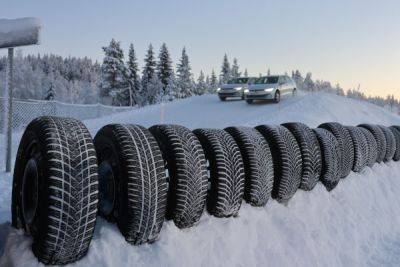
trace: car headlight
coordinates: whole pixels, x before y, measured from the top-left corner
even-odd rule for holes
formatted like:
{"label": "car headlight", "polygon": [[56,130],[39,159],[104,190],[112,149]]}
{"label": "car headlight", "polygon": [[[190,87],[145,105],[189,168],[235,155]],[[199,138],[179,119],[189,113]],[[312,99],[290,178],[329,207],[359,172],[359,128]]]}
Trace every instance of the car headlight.
{"label": "car headlight", "polygon": [[245,88],[244,93],[249,93],[249,89],[246,89]]}
{"label": "car headlight", "polygon": [[266,92],[271,92],[275,89],[273,88],[268,88],[263,90]]}
{"label": "car headlight", "polygon": [[221,89],[222,88],[217,88],[216,92],[217,91],[218,93]]}
{"label": "car headlight", "polygon": [[242,90],[242,87],[236,87],[234,88],[237,92],[238,91]]}

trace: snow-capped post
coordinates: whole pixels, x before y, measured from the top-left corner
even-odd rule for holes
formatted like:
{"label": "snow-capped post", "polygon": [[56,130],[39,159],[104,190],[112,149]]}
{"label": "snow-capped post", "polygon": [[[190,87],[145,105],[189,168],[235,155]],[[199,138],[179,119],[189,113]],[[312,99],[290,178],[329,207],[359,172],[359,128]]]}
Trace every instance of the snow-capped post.
{"label": "snow-capped post", "polygon": [[40,20],[36,18],[21,18],[19,19],[0,19],[0,49],[4,48],[8,49],[8,56],[6,72],[6,77],[5,96],[5,103],[6,111],[4,115],[5,117],[5,126],[7,130],[7,134],[5,135],[6,151],[6,172],[11,172],[12,132],[12,117],[13,111],[12,107],[13,91],[13,80],[14,66],[13,62],[14,54],[14,48],[16,47],[39,44],[39,37],[41,26]]}

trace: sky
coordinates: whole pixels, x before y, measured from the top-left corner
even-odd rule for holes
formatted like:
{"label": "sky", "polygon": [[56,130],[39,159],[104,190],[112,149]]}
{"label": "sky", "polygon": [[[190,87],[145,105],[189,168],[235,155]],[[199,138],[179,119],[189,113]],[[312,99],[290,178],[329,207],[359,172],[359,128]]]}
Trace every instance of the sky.
{"label": "sky", "polygon": [[[359,87],[368,94],[385,96],[392,93],[400,99],[400,1],[394,0],[371,1],[367,0],[347,0],[323,1],[319,0],[287,1],[253,0],[239,1],[213,0],[163,0],[146,1],[120,0],[111,1],[95,0],[70,0],[66,1],[52,0],[0,0],[0,18],[14,18],[32,16],[40,18],[43,24],[41,45],[23,48],[23,53],[52,53],[64,56],[87,56],[95,60],[102,61],[103,53],[101,47],[106,46],[113,37],[119,41],[126,52],[130,43],[133,43],[137,52],[140,66],[143,66],[143,56],[151,42],[157,51],[163,42],[167,44],[175,65],[178,61],[182,47],[186,47],[191,63],[193,72],[197,76],[201,69],[208,74],[213,69],[219,73],[223,55],[227,54],[230,60],[237,58],[242,71],[247,68],[250,75],[265,74],[269,68],[274,75],[298,69],[303,73],[312,72],[314,79],[325,79],[346,89]],[[6,55],[4,49],[0,55]]]}

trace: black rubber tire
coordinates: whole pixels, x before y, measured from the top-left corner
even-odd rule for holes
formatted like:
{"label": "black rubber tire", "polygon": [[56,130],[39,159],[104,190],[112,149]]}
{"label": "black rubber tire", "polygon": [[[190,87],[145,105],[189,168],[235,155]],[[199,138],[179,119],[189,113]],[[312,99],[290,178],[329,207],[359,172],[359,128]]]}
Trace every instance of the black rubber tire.
{"label": "black rubber tire", "polygon": [[205,208],[208,185],[207,166],[204,152],[200,143],[196,136],[188,129],[182,126],[176,125],[155,125],[149,129],[156,139],[161,149],[163,156],[169,175],[169,186],[166,217],[173,220],[177,227],[182,228],[187,228],[197,224]]}
{"label": "black rubber tire", "polygon": [[325,129],[321,128],[317,128],[313,130],[315,132],[320,145],[322,157],[322,172],[320,180],[326,188],[329,191],[333,190],[339,182],[341,178],[340,162],[341,156],[341,149],[338,141],[336,137],[329,131]]}
{"label": "black rubber tire", "polygon": [[41,117],[32,121],[27,127],[22,137],[15,162],[12,198],[12,223],[14,227],[23,229],[33,237],[32,249],[35,256],[44,264],[61,265],[75,262],[86,255],[92,238],[96,222],[98,195],[97,159],[91,136],[85,126],[77,120],[65,118],[49,117]]}
{"label": "black rubber tire", "polygon": [[352,139],[350,135],[345,127],[339,123],[335,122],[330,122],[322,124],[317,128],[323,128],[331,132],[336,138],[339,144],[340,150],[341,151],[340,156],[340,167],[341,178],[347,177],[350,173],[354,164],[354,151]]}
{"label": "black rubber tire", "polygon": [[99,166],[99,185],[100,197],[99,214],[108,220],[116,223],[128,243],[136,245],[155,241],[159,236],[165,216],[167,199],[167,190],[168,186],[165,173],[164,163],[161,152],[155,139],[147,129],[141,126],[135,125],[111,124],[100,129],[94,140]]}
{"label": "black rubber tire", "polygon": [[361,127],[365,128],[370,131],[373,135],[377,143],[378,152],[377,161],[379,163],[383,161],[385,157],[386,153],[386,140],[385,136],[383,132],[377,125],[369,124],[360,124],[359,127]]}
{"label": "black rubber tire", "polygon": [[355,172],[361,172],[368,164],[370,160],[369,159],[369,150],[368,145],[369,145],[365,135],[361,129],[361,127],[357,127],[349,126],[347,127],[346,127],[349,132],[353,142],[354,151],[355,159],[354,157],[354,162],[352,170]]}
{"label": "black rubber tire", "polygon": [[287,202],[295,193],[300,186],[302,173],[302,159],[300,149],[294,136],[290,132],[289,130],[282,126],[259,125],[256,128],[265,138],[271,150],[273,161],[275,178],[272,193],[272,197],[280,202]]}
{"label": "black rubber tire", "polygon": [[368,159],[367,166],[372,167],[376,162],[378,154],[378,150],[376,141],[374,137],[370,131],[362,127],[358,127],[364,134],[364,135],[366,138],[368,146]]}
{"label": "black rubber tire", "polygon": [[252,104],[253,102],[253,100],[252,99],[248,99],[246,100],[247,104]]}
{"label": "black rubber tire", "polygon": [[393,160],[396,150],[396,141],[395,137],[393,133],[388,127],[380,125],[377,126],[383,131],[386,141],[386,151],[384,159],[384,162],[388,162],[392,160]]}
{"label": "black rubber tire", "polygon": [[210,178],[211,184],[208,195],[207,204],[207,209],[209,213],[217,217],[224,217],[237,216],[243,199],[245,180],[245,176],[242,157],[239,148],[232,137],[226,131],[218,129],[197,129],[192,132],[197,136],[201,143],[210,167]]}
{"label": "black rubber tire", "polygon": [[396,142],[396,150],[393,159],[395,161],[400,161],[400,127],[396,126],[392,126],[388,128],[392,131],[392,132],[395,138]]}
{"label": "black rubber tire", "polygon": [[273,186],[274,176],[274,172],[271,152],[268,144],[262,135],[258,131],[253,128],[247,127],[229,127],[225,129],[234,139],[238,145],[243,159],[245,174],[245,184],[244,199],[253,206],[265,206],[270,198]]}
{"label": "black rubber tire", "polygon": [[302,123],[286,123],[281,125],[285,127],[294,135],[300,148],[302,157],[302,176],[301,181],[300,188],[308,191],[313,189],[319,180],[321,174],[322,168],[321,150],[316,136],[314,132],[306,125]]}
{"label": "black rubber tire", "polygon": [[222,101],[226,101],[226,97],[221,97],[220,95],[219,99]]}

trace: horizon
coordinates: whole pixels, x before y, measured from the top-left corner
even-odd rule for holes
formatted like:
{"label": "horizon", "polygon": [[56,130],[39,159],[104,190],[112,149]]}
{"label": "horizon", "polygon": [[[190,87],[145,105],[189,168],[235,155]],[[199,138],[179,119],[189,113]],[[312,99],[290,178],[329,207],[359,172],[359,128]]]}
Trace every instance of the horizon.
{"label": "horizon", "polygon": [[[182,48],[186,47],[194,76],[198,77],[200,70],[210,75],[212,68],[219,75],[224,53],[228,55],[230,63],[237,57],[242,73],[247,68],[249,75],[256,76],[270,69],[272,73],[277,74],[299,69],[304,77],[307,72],[312,72],[314,80],[319,79],[328,81],[334,84],[339,83],[344,90],[360,88],[367,95],[385,97],[390,94],[400,99],[399,78],[396,72],[400,69],[400,52],[395,48],[400,46],[400,36],[393,34],[400,23],[400,16],[397,16],[400,4],[394,1],[385,1],[385,4],[375,4],[371,1],[340,1],[333,3],[320,3],[316,1],[285,3],[254,1],[247,3],[231,1],[191,3],[175,0],[167,3],[159,1],[145,4],[121,1],[116,6],[104,1],[97,1],[95,8],[91,2],[56,3],[49,0],[31,4],[29,1],[11,2],[2,9],[9,19],[22,17],[33,16],[41,18],[43,26],[42,41],[40,46],[22,48],[23,54],[54,54],[66,57],[87,57],[101,63],[104,55],[101,48],[108,45],[112,38],[120,41],[126,57],[129,44],[133,42],[137,54],[140,70],[143,65],[143,59],[149,44],[153,44],[156,56],[163,41],[167,44],[175,68]],[[287,15],[288,19],[281,20],[281,15]],[[6,55],[6,50],[1,50],[0,55]]]}

